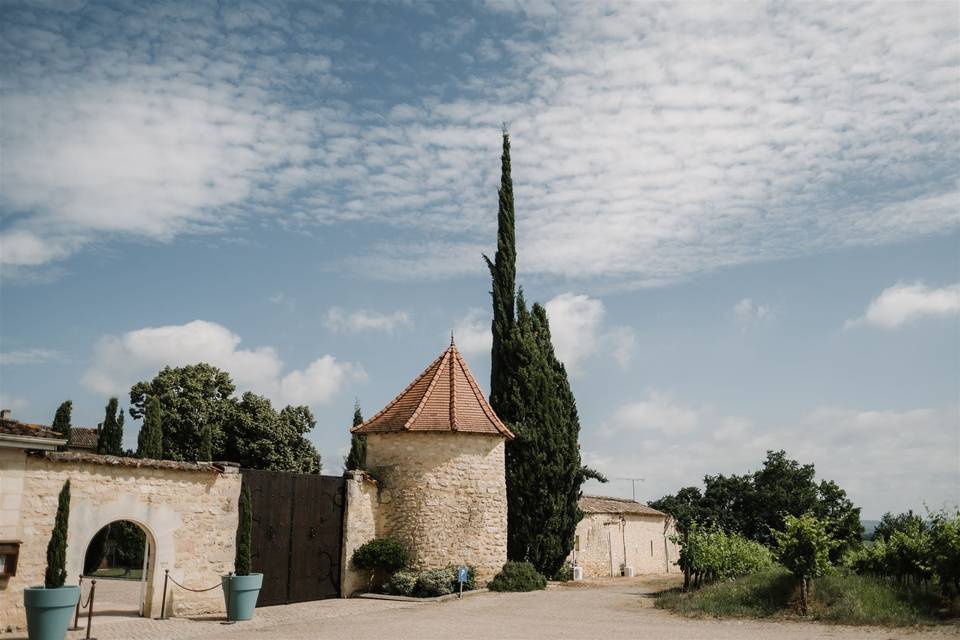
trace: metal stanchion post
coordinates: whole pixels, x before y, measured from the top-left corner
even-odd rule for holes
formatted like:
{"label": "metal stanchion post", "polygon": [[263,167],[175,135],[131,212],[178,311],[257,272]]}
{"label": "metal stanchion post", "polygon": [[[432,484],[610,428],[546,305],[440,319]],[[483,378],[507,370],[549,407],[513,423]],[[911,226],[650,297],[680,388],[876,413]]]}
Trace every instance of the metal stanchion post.
{"label": "metal stanchion post", "polygon": [[73,626],[67,629],[73,631],[81,629],[78,625],[80,610],[80,603],[82,599],[82,584],[83,576],[82,574],[79,576],[78,587],[80,591],[80,596],[77,603],[75,611],[75,617],[73,622]]}
{"label": "metal stanchion post", "polygon": [[165,620],[165,607],[167,588],[169,576],[169,569],[165,569],[165,573],[163,591],[161,609],[160,616],[160,620]]}
{"label": "metal stanchion post", "polygon": [[96,638],[91,638],[90,634],[91,632],[95,591],[96,585],[96,581],[94,578],[91,582],[91,588],[89,596],[89,603],[87,616],[86,637],[85,635],[86,640],[96,640]]}

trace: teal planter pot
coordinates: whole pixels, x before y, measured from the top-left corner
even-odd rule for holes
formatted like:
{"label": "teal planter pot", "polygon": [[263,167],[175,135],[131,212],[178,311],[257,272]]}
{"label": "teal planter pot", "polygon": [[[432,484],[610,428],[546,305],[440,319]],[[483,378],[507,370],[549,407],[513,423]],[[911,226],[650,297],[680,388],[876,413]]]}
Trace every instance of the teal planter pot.
{"label": "teal planter pot", "polygon": [[29,587],[24,590],[24,603],[27,615],[28,640],[63,640],[72,619],[75,609],[80,597],[80,588],[76,586],[65,586],[60,588]]}
{"label": "teal planter pot", "polygon": [[222,586],[224,593],[228,621],[239,621],[250,620],[253,616],[263,579],[263,573],[252,573],[245,576],[222,576]]}

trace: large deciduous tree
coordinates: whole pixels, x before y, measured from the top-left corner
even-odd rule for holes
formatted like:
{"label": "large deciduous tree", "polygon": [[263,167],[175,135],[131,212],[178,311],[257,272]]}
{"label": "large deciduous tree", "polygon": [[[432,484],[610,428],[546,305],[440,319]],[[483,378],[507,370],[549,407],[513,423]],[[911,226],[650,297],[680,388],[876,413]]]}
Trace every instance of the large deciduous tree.
{"label": "large deciduous tree", "polygon": [[[366,437],[361,434],[351,434],[351,445],[350,450],[344,461],[345,470],[355,470],[364,468],[366,463]],[[363,419],[358,399],[355,402],[352,427],[357,427],[363,423]]]}
{"label": "large deciduous tree", "polygon": [[581,464],[578,441],[580,427],[576,404],[564,366],[555,356],[546,311],[539,303],[528,309],[522,293],[516,291],[515,215],[511,172],[509,135],[504,131],[499,196],[497,252],[493,261],[484,256],[492,277],[492,299],[493,305],[490,403],[500,418],[509,425],[516,437],[506,445],[506,474],[508,505],[508,559],[519,561],[530,561],[542,574],[555,575],[572,549],[576,525],[582,516],[578,506],[581,485],[587,477],[604,478]]}
{"label": "large deciduous tree", "polygon": [[123,455],[122,443],[123,435],[123,424],[124,420],[122,411],[121,409],[118,417],[118,402],[117,398],[110,398],[106,407],[104,421],[99,425],[98,432],[97,453],[105,455],[112,455],[119,456]]}
{"label": "large deciduous tree", "polygon": [[246,391],[238,401],[233,403],[232,408],[223,424],[223,448],[216,458],[239,463],[242,467],[280,471],[295,471],[305,473],[319,473],[321,466],[319,454],[305,436],[316,424],[315,417],[307,406],[286,407],[278,413],[268,398]]}
{"label": "large deciduous tree", "polygon": [[66,438],[70,437],[71,422],[72,404],[72,400],[66,400],[57,408],[53,422],[51,426],[52,430]]}

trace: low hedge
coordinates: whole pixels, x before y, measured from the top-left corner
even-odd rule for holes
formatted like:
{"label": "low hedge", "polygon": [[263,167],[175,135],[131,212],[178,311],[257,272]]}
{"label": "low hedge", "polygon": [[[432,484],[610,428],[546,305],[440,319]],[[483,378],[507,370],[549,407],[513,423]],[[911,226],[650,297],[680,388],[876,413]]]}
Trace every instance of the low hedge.
{"label": "low hedge", "polygon": [[486,585],[491,591],[508,592],[517,592],[541,590],[546,588],[546,578],[538,572],[530,562],[522,562],[508,561],[497,575]]}
{"label": "low hedge", "polygon": [[361,569],[369,569],[388,573],[400,570],[409,564],[409,552],[403,544],[392,538],[378,538],[370,541],[358,547],[353,553],[352,562],[355,567]]}

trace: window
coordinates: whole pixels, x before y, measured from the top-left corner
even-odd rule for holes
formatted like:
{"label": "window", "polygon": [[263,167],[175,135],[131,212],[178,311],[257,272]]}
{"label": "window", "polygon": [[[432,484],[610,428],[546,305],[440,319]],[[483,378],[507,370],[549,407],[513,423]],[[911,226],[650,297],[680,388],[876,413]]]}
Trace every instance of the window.
{"label": "window", "polygon": [[651,540],[650,543],[650,555],[653,556],[653,540]]}

